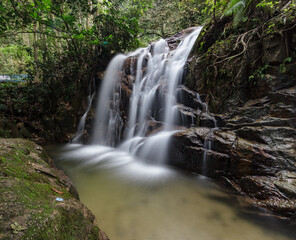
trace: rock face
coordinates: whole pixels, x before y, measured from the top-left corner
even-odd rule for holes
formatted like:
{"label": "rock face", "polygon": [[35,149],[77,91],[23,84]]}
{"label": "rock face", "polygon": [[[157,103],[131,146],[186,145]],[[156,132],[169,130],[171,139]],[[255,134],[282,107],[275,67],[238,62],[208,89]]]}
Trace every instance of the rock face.
{"label": "rock face", "polygon": [[78,194],[75,188],[67,177],[60,171],[54,168],[51,161],[41,147],[29,141],[21,139],[0,139],[0,239],[41,239],[93,239],[108,240],[108,238],[97,226],[94,215],[79,201]]}
{"label": "rock face", "polygon": [[[271,20],[269,24],[274,23],[272,31],[267,30],[267,26],[263,25],[240,35],[230,35],[216,34],[215,42],[211,37],[208,42],[204,36],[208,34],[207,30],[198,40],[188,65],[188,73],[185,80],[185,84],[189,91],[197,91],[201,94],[201,98],[209,104],[209,111],[216,113],[208,115],[204,108],[190,105],[196,111],[200,111],[195,117],[195,125],[180,131],[173,136],[170,152],[169,163],[175,166],[209,176],[217,179],[238,192],[250,198],[256,205],[264,207],[291,218],[295,219],[296,201],[295,189],[296,183],[296,80],[295,64],[296,28],[295,8],[291,7],[283,13]],[[223,32],[229,20],[222,19],[218,25],[217,31]],[[219,129],[213,129],[210,115],[214,116]],[[290,20],[283,23],[285,17]],[[240,46],[236,50],[233,46]]]}
{"label": "rock face", "polygon": [[[296,35],[296,26],[295,7],[291,5],[284,11],[260,26],[256,26],[252,29],[246,29],[239,34],[229,29],[230,18],[223,18],[216,22],[215,26],[205,28],[196,43],[186,67],[186,75],[178,90],[176,112],[176,126],[181,129],[174,135],[169,153],[169,164],[217,179],[238,192],[248,197],[256,204],[274,211],[291,218],[295,218],[296,202],[295,186],[296,164],[296,64],[295,57]],[[126,58],[123,71],[119,73],[121,77],[120,88],[120,116],[124,126],[126,126],[132,88],[135,80],[137,56]],[[152,118],[149,124],[149,135],[157,132],[161,127],[162,111],[153,111]],[[192,30],[188,29],[166,40],[173,51],[183,37]],[[157,108],[161,110],[164,99],[160,97],[156,100]],[[148,62],[144,60],[141,71],[145,73]],[[155,91],[165,93],[165,83]]]}
{"label": "rock face", "polygon": [[[292,7],[268,22],[268,26],[264,24],[237,35],[228,33],[227,25],[231,19],[222,19],[217,23],[216,27],[206,28],[197,41],[186,67],[187,74],[184,78],[184,82],[178,86],[176,113],[176,127],[180,129],[173,137],[168,160],[171,165],[208,176],[217,179],[238,192],[250,198],[255,204],[267,208],[291,218],[295,218],[296,202],[295,189],[296,181],[294,177],[296,173],[296,93],[295,50],[296,42],[295,27],[296,19]],[[137,55],[125,59],[123,71],[119,73],[121,77],[120,87],[120,103],[119,110],[124,129],[127,123],[127,116],[136,74]],[[149,130],[148,135],[157,132],[161,127],[162,111],[153,109],[152,119],[149,123]],[[174,50],[183,37],[192,30],[188,29],[168,39],[169,49]],[[166,94],[166,83],[156,89],[160,96]],[[165,100],[160,97],[156,101],[157,109],[162,109]],[[144,59],[141,71],[145,73],[147,63]],[[275,36],[281,36],[280,40]]]}

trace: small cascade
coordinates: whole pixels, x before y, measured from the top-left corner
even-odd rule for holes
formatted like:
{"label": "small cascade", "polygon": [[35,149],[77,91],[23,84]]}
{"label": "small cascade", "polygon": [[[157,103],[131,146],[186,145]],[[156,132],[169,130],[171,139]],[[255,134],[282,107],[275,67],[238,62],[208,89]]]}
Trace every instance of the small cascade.
{"label": "small cascade", "polygon": [[180,43],[178,47],[172,55],[167,67],[165,75],[167,76],[170,82],[168,86],[168,91],[166,95],[165,117],[164,116],[165,128],[167,130],[171,130],[175,124],[175,120],[177,116],[174,110],[177,102],[176,100],[177,92],[177,87],[181,82],[183,76],[184,66],[197,36],[196,34],[190,34],[186,39]]}
{"label": "small cascade", "polygon": [[[214,123],[214,128],[211,128],[207,135],[205,137],[204,142],[204,146],[202,163],[202,171],[203,175],[207,175],[207,171],[208,167],[207,165],[208,159],[208,152],[212,150],[212,139],[214,132],[214,131],[218,129],[217,124],[216,118],[211,116],[212,119]],[[207,105],[206,102],[205,104]]]}
{"label": "small cascade", "polygon": [[194,29],[183,39],[175,50],[171,50],[167,42],[162,39],[150,45],[146,48],[139,49],[127,55],[118,55],[112,60],[107,69],[99,95],[96,113],[96,119],[93,132],[92,143],[116,147],[155,162],[163,162],[166,158],[166,153],[170,138],[176,131],[176,119],[178,119],[177,97],[177,90],[181,82],[183,75],[183,70],[189,54],[202,28],[200,27]]}
{"label": "small cascade", "polygon": [[93,134],[92,141],[93,144],[98,144],[110,146],[115,146],[118,141],[121,130],[123,126],[123,121],[120,115],[119,107],[120,95],[120,73],[122,69],[123,63],[127,56],[120,54],[115,57],[111,62],[108,67],[99,93],[98,103],[96,111],[96,117]]}
{"label": "small cascade", "polygon": [[203,110],[212,121],[214,125],[213,129],[212,127],[206,135],[204,141],[204,146],[202,164],[202,173],[203,175],[207,175],[208,165],[207,167],[208,157],[208,152],[212,151],[212,138],[214,134],[214,131],[218,130],[217,121],[215,117],[211,116],[209,112],[207,103],[203,102],[202,101],[199,94],[197,93],[196,92],[196,96],[199,102],[202,104]]}
{"label": "small cascade", "polygon": [[89,86],[89,94],[87,97],[87,105],[85,113],[83,115],[80,120],[78,125],[77,130],[74,136],[71,140],[72,143],[79,143],[81,142],[81,138],[83,135],[85,131],[85,125],[87,116],[91,108],[94,96],[95,96],[95,92],[93,91],[92,90],[92,84],[94,87],[94,79]]}

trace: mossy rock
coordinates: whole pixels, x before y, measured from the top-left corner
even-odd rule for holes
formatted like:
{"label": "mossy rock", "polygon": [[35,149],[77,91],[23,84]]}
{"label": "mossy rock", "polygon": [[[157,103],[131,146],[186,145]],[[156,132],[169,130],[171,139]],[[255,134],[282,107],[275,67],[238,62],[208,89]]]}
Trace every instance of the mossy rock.
{"label": "mossy rock", "polygon": [[76,190],[69,179],[63,172],[51,167],[52,163],[43,149],[39,146],[27,140],[21,139],[0,139],[0,239],[57,239],[64,240],[73,239],[95,239],[108,240],[107,236],[97,227],[94,215],[79,201],[78,195]]}

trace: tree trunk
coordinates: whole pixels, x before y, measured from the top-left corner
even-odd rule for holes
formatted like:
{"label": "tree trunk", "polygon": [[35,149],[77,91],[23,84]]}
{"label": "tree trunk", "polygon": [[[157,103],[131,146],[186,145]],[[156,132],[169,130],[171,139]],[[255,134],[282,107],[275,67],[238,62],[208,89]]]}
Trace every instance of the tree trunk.
{"label": "tree trunk", "polygon": [[34,68],[35,77],[34,79],[36,83],[39,79],[38,64],[38,48],[37,43],[38,37],[37,32],[38,28],[38,24],[39,23],[35,22],[33,28],[34,28],[33,43],[34,60]]}

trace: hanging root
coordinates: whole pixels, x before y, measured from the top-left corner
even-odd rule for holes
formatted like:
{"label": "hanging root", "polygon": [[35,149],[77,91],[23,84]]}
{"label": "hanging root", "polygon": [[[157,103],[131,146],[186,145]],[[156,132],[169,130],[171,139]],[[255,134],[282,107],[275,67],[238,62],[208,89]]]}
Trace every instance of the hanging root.
{"label": "hanging root", "polygon": [[[217,55],[213,53],[213,56],[216,57],[213,64],[210,66],[213,66],[224,62],[235,58],[239,57],[247,52],[250,41],[253,39],[253,35],[256,34],[260,39],[260,35],[258,31],[260,27],[256,27],[258,28],[253,29],[238,36],[238,37],[235,44],[233,49],[229,53],[224,55],[225,56],[217,56]],[[238,49],[241,45],[243,48],[244,49],[240,52],[234,55],[231,55],[230,57],[231,52],[232,52]],[[223,59],[219,61],[218,61],[219,59]],[[248,37],[247,39],[246,41],[246,37]]]}

